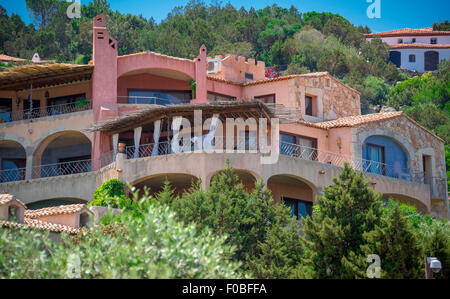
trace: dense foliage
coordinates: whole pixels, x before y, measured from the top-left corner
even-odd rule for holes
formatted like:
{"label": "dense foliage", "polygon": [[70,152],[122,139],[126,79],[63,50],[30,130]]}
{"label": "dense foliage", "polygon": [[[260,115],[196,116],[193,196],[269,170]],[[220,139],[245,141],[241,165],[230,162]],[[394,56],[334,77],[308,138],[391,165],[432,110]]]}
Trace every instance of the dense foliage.
{"label": "dense foliage", "polygon": [[318,201],[312,218],[307,218],[304,222],[305,244],[308,249],[304,258],[304,265],[306,269],[300,269],[298,274],[300,277],[310,275],[314,278],[333,278],[346,279],[363,277],[359,265],[361,257],[364,256],[361,246],[365,244],[363,234],[374,230],[380,223],[382,212],[381,194],[375,193],[362,173],[357,174],[346,164],[339,177],[334,179],[334,184],[325,188],[323,197]]}
{"label": "dense foliage", "polygon": [[96,189],[93,195],[93,201],[88,205],[93,206],[99,206],[115,208],[121,208],[127,204],[129,200],[126,198],[125,189],[125,184],[118,179],[111,179]]}
{"label": "dense foliage", "polygon": [[223,171],[214,177],[209,188],[205,191],[201,190],[198,184],[194,185],[191,190],[180,197],[175,197],[173,192],[167,182],[163,191],[156,196],[157,200],[162,203],[170,203],[179,220],[188,223],[196,223],[197,227],[204,229],[209,228],[217,235],[228,236],[227,244],[237,247],[232,259],[242,262],[242,268],[243,272],[255,278],[286,278],[290,276],[298,263],[302,254],[299,225],[290,216],[289,208],[283,205],[275,204],[268,190],[261,184],[257,184],[252,192],[247,192],[238,177],[230,167],[226,167]]}
{"label": "dense foliage", "polygon": [[146,197],[139,199],[135,196],[135,200],[129,202],[119,217],[109,217],[109,223],[95,226],[81,232],[79,236],[73,237],[63,236],[62,243],[52,243],[48,238],[48,233],[33,231],[0,229],[0,247],[2,251],[0,258],[0,278],[185,278],[197,279],[224,278],[242,278],[238,271],[240,267],[239,263],[229,261],[234,249],[224,243],[226,237],[218,237],[205,228],[200,233],[194,225],[184,225],[176,220],[175,216],[167,207],[156,204]]}

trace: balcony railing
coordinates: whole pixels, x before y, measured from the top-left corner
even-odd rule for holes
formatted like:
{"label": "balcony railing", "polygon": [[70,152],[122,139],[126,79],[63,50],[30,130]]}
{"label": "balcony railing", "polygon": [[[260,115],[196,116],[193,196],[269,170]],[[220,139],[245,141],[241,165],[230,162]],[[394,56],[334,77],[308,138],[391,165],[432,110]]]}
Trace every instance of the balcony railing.
{"label": "balcony railing", "polygon": [[[374,174],[417,183],[430,185],[433,198],[445,198],[447,193],[447,186],[445,178],[432,177],[427,176],[423,173],[414,173],[407,169],[403,169],[389,165],[373,161],[361,159],[351,159],[351,157],[331,152],[320,150],[299,145],[282,142],[280,145],[280,154],[308,161],[314,161],[319,163],[342,167],[347,163],[357,171]],[[99,159],[92,159],[38,166],[32,168],[32,179],[60,176],[90,172],[94,169],[99,169],[111,164],[114,160],[114,154],[112,151],[102,155]],[[171,142],[166,141],[156,144],[150,144],[140,145],[136,153],[135,146],[127,146],[125,152],[128,159],[133,159],[156,156],[163,156],[173,154]],[[0,183],[3,183],[24,180],[26,171],[24,167],[22,169],[0,170]],[[257,150],[256,138],[243,138],[234,138],[233,149],[236,150],[253,151]],[[189,140],[180,145],[181,152],[187,153],[194,151],[195,141]],[[217,137],[211,141],[210,149],[215,149],[215,142],[222,142],[221,148],[226,149],[226,143],[222,137]]]}
{"label": "balcony railing", "polygon": [[126,101],[126,103],[131,104],[149,104],[165,106],[171,105],[184,104],[189,104],[191,100],[175,98],[176,97],[168,97],[164,98],[158,97],[133,96],[132,96],[118,96],[119,103],[120,102]]}
{"label": "balcony railing", "polygon": [[0,183],[5,183],[9,182],[20,181],[25,179],[26,170],[25,168],[22,168],[18,169],[14,169],[0,170]]}
{"label": "balcony railing", "polygon": [[64,104],[44,107],[40,108],[35,108],[26,110],[7,112],[1,112],[0,117],[4,122],[10,122],[23,120],[43,118],[44,117],[66,114],[82,111],[91,110],[91,105],[90,101],[87,105],[82,105],[75,103]]}

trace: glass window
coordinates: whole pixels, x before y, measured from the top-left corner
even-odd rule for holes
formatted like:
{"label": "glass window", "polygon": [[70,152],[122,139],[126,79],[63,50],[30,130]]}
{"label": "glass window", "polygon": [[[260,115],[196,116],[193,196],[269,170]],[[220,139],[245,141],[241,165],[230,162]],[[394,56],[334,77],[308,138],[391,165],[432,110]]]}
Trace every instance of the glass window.
{"label": "glass window", "polygon": [[416,43],[416,38],[413,38],[412,41],[412,43]]}
{"label": "glass window", "polygon": [[366,149],[367,153],[366,156],[368,161],[365,162],[365,171],[370,172],[368,173],[380,174],[380,175],[384,174],[384,170],[385,152],[384,147],[376,145],[370,144],[366,144]]}
{"label": "glass window", "polygon": [[433,44],[437,44],[437,38],[431,38],[430,43]]}
{"label": "glass window", "polygon": [[283,200],[284,204],[291,208],[291,217],[295,217],[298,221],[299,220],[308,216],[312,216],[312,210],[313,204],[310,202],[289,198],[283,198]]}
{"label": "glass window", "polygon": [[236,100],[236,98],[231,96],[224,95],[210,92],[208,92],[207,95],[207,99],[212,102],[225,101],[232,101]]}
{"label": "glass window", "polygon": [[254,97],[255,99],[259,99],[260,100],[267,104],[274,104],[276,103],[276,99],[275,94],[270,94],[272,95],[267,95]]}
{"label": "glass window", "polygon": [[410,54],[412,55],[409,55],[409,62],[416,62],[416,56],[414,54]]}
{"label": "glass window", "polygon": [[313,98],[309,96],[306,96],[305,99],[305,111],[306,115],[313,116]]}
{"label": "glass window", "polygon": [[168,105],[188,103],[192,100],[192,91],[169,91],[147,90],[133,90],[128,92],[128,104],[147,104]]}
{"label": "glass window", "polygon": [[317,160],[317,139],[294,135],[280,133],[280,152],[282,155],[286,155],[290,156],[299,157],[306,160]]}
{"label": "glass window", "polygon": [[401,44],[403,43],[403,39],[398,39],[398,43]]}

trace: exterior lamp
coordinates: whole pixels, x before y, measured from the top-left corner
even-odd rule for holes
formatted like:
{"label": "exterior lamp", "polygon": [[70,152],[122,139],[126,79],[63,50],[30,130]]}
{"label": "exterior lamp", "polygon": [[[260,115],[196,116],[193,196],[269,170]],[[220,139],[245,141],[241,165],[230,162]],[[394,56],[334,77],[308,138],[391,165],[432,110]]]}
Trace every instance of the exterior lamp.
{"label": "exterior lamp", "polygon": [[426,258],[425,259],[426,275],[426,279],[434,279],[433,275],[434,273],[438,273],[441,271],[442,267],[442,265],[440,261],[435,257],[428,257]]}

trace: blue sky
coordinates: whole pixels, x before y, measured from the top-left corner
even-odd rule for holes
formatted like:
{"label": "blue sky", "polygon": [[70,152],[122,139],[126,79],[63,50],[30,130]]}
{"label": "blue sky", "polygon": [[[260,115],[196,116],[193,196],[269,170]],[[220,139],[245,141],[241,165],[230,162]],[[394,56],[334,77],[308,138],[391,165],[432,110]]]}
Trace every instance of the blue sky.
{"label": "blue sky", "polygon": [[[247,9],[251,7],[260,8],[276,3],[280,6],[289,8],[292,4],[302,12],[315,11],[323,12],[327,11],[340,14],[348,19],[355,25],[367,25],[375,32],[404,28],[418,28],[429,27],[435,22],[441,22],[450,18],[450,0],[381,0],[381,19],[369,19],[366,14],[367,7],[370,5],[369,0],[274,0],[231,0],[229,1],[222,1],[223,4],[229,2],[238,8],[242,6],[246,7]],[[188,1],[178,0],[167,0],[163,1],[147,0],[110,0],[111,8],[124,13],[141,14],[148,18],[152,17],[158,22],[165,18],[173,7],[183,5]],[[28,23],[30,22],[27,10],[26,11],[25,0],[0,0],[0,5],[6,8],[9,14],[14,13],[18,14]],[[81,4],[88,4],[91,0],[81,0]],[[211,1],[207,0],[204,2],[208,3]]]}

